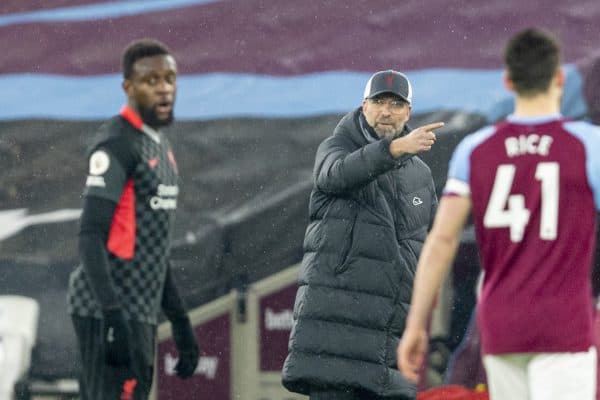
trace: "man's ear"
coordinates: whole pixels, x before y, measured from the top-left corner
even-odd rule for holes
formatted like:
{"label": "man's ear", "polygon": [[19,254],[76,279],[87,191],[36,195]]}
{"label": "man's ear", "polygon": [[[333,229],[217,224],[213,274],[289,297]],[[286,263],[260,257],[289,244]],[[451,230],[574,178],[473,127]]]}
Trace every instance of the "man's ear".
{"label": "man's ear", "polygon": [[564,69],[561,67],[559,67],[559,68],[555,75],[556,82],[558,86],[558,87],[563,88],[565,84],[566,77]]}
{"label": "man's ear", "polygon": [[132,90],[132,84],[130,80],[129,79],[125,79],[122,83],[122,87],[125,93],[128,97],[133,94],[131,92]]}
{"label": "man's ear", "polygon": [[509,91],[513,92],[515,91],[513,82],[509,77],[509,76],[508,72],[505,71],[503,75],[503,81],[504,85]]}

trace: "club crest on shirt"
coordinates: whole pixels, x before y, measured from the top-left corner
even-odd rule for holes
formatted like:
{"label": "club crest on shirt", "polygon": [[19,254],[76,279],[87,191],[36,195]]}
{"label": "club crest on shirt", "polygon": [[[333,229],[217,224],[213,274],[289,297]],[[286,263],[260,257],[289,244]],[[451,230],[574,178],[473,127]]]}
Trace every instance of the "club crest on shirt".
{"label": "club crest on shirt", "polygon": [[148,160],[149,167],[153,169],[158,165],[159,161],[157,157],[155,157],[153,158]]}

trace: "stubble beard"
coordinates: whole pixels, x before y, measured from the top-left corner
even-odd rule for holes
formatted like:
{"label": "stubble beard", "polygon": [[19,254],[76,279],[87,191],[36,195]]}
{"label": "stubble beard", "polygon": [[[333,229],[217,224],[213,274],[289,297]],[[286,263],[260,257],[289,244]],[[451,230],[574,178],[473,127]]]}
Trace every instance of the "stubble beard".
{"label": "stubble beard", "polygon": [[383,129],[376,127],[373,128],[376,133],[381,139],[385,138],[389,138],[393,139],[397,137],[401,134],[404,129],[404,124],[401,125],[401,126],[397,128]]}
{"label": "stubble beard", "polygon": [[149,126],[156,129],[170,125],[173,122],[174,118],[173,110],[170,111],[168,117],[164,119],[160,119],[157,115],[156,110],[152,107],[143,107],[139,106],[139,112],[140,116],[144,123]]}

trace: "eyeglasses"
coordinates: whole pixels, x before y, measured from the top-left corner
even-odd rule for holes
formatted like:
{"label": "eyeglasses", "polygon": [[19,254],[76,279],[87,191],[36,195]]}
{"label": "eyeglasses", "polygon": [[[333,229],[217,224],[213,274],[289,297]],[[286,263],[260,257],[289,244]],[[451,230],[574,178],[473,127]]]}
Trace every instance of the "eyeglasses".
{"label": "eyeglasses", "polygon": [[403,111],[408,104],[408,103],[402,100],[385,100],[381,98],[373,98],[368,101],[377,108],[382,108],[387,105],[389,108],[390,112],[395,113],[399,113]]}

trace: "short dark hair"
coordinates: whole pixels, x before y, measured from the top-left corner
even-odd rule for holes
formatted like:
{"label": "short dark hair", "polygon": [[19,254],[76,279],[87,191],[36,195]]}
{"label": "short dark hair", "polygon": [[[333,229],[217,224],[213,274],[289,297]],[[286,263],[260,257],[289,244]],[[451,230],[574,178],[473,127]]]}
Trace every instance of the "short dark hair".
{"label": "short dark hair", "polygon": [[133,67],[136,61],[142,58],[155,56],[158,55],[167,55],[171,54],[169,48],[163,43],[154,39],[139,39],[130,43],[126,48],[123,54],[122,61],[122,68],[124,79],[130,79],[133,74]]}
{"label": "short dark hair", "polygon": [[560,64],[560,46],[554,37],[550,34],[542,30],[535,28],[529,28],[518,33],[511,38],[505,47],[504,60],[505,64],[508,70],[508,78],[513,82],[515,91],[520,95],[525,96],[532,96],[546,91]]}

